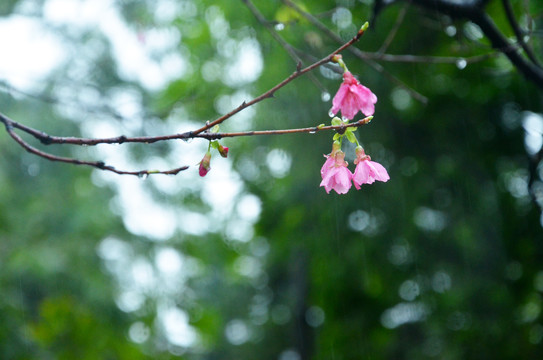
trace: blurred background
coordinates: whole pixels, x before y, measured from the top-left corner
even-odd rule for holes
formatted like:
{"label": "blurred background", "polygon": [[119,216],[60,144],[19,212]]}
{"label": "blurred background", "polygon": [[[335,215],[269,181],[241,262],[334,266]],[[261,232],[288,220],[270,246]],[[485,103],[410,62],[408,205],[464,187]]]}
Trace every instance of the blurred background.
{"label": "blurred background", "polygon": [[[387,168],[392,180],[338,196],[319,187],[323,154],[330,153],[332,132],[226,139],[221,143],[231,149],[227,160],[214,154],[209,175],[200,179],[197,166],[208,146],[205,140],[83,147],[41,144],[22,134],[29,143],[57,155],[96,160],[127,170],[191,167],[175,176],[121,176],[85,167],[49,162],[23,151],[2,129],[0,140],[0,358],[5,359],[527,359],[543,359],[543,235],[541,209],[543,202],[543,117],[542,84],[525,77],[491,43],[480,27],[457,12],[423,1],[324,0],[320,1],[70,0],[11,0],[0,3],[0,111],[14,120],[53,135],[95,137],[161,135],[193,130],[268,90],[295,71],[298,60],[309,66],[350,39],[367,19],[371,28],[343,57],[350,70],[379,97],[373,121],[356,132],[368,154]],[[342,77],[331,67],[323,67],[288,84],[269,99],[245,110],[221,125],[221,132],[307,127],[330,122],[329,109]],[[481,7],[527,62],[542,64],[543,4],[538,1],[455,2]],[[518,39],[507,17],[507,4],[523,35]],[[352,165],[354,149],[344,148]],[[533,61],[519,45],[532,49]]]}

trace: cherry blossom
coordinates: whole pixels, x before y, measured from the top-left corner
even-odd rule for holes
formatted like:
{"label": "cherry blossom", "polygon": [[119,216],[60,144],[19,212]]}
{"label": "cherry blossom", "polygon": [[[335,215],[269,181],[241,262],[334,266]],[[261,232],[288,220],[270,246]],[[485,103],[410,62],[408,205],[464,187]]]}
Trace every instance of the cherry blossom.
{"label": "cherry blossom", "polygon": [[320,185],[324,187],[328,194],[333,189],[339,194],[344,194],[348,192],[352,185],[351,180],[353,175],[347,167],[348,163],[344,161],[345,154],[334,146],[334,149],[330,155],[324,155],[327,159],[321,170],[322,181]]}
{"label": "cherry blossom", "polygon": [[333,99],[333,106],[331,111],[334,115],[341,110],[342,116],[350,120],[354,118],[356,114],[360,111],[366,116],[370,116],[374,114],[375,110],[374,104],[378,101],[376,95],[371,92],[371,90],[361,84],[349,71],[345,71],[343,75],[343,82]]}
{"label": "cherry blossom", "polygon": [[367,155],[365,153],[362,147],[358,146],[356,149],[356,153],[357,157],[354,161],[356,165],[355,171],[352,178],[354,184],[357,190],[360,189],[360,185],[365,184],[372,184],[375,180],[380,181],[387,182],[390,178],[385,168],[380,164],[371,160],[371,158]]}

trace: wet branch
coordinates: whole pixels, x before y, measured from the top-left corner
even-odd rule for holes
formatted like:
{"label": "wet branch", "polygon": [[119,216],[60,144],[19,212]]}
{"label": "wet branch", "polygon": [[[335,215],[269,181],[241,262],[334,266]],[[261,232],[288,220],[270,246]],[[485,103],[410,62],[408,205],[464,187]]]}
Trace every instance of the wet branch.
{"label": "wet branch", "polygon": [[346,49],[359,40],[364,33],[367,26],[365,26],[350,40],[327,56],[302,69],[299,61],[296,71],[273,87],[259,96],[247,102],[244,102],[232,111],[218,118],[195,130],[179,134],[173,134],[161,136],[128,137],[123,135],[111,138],[86,138],[53,136],[15,121],[0,112],[0,120],[5,126],[6,131],[14,141],[27,151],[50,161],[68,163],[76,165],[84,165],[119,174],[142,176],[154,174],[160,174],[175,175],[184,170],[188,169],[188,165],[169,170],[149,170],[131,171],[119,170],[101,161],[88,161],[58,156],[45,152],[34,147],[22,139],[14,130],[16,129],[31,135],[45,145],[56,144],[86,145],[109,144],[140,143],[148,144],[161,141],[174,140],[185,140],[197,138],[212,140],[229,137],[272,135],[299,133],[313,133],[323,130],[334,130],[343,133],[347,127],[358,127],[368,123],[372,117],[368,117],[352,124],[336,126],[321,126],[297,129],[254,131],[231,133],[213,133],[208,130],[223,122],[244,109],[273,96],[280,89],[295,79],[331,61],[333,56]]}
{"label": "wet branch", "polygon": [[180,172],[189,168],[189,166],[183,166],[178,168],[167,170],[147,170],[131,171],[119,170],[112,166],[106,164],[102,161],[85,161],[73,158],[62,157],[51,154],[38,149],[32,146],[21,138],[14,130],[17,129],[31,135],[45,145],[58,144],[64,144],[84,146],[91,146],[101,144],[109,144],[142,143],[147,144],[161,141],[174,140],[185,140],[195,138],[199,138],[209,140],[215,140],[223,138],[228,138],[250,136],[279,135],[301,133],[315,133],[321,131],[336,131],[343,134],[348,127],[359,127],[367,124],[372,120],[372,116],[367,117],[351,123],[333,126],[325,126],[321,125],[313,127],[290,129],[270,130],[221,133],[205,132],[197,134],[193,132],[187,132],[179,134],[162,136],[136,137],[132,137],[122,136],[110,138],[90,138],[64,137],[52,136],[44,132],[29,127],[19,123],[0,113],[0,122],[4,123],[7,132],[12,138],[18,144],[30,153],[51,161],[90,166],[101,170],[110,171],[117,174],[143,176],[154,174],[176,175]]}
{"label": "wet branch", "polygon": [[[484,34],[490,41],[494,49],[504,54],[524,77],[533,83],[541,89],[543,89],[543,68],[539,66],[537,60],[534,62],[531,57],[527,59],[520,55],[518,51],[518,47],[510,42],[507,38],[497,27],[491,18],[484,10],[488,0],[455,1],[451,0],[409,0],[414,4],[418,5],[431,11],[435,11],[455,18],[469,20],[479,26]],[[524,49],[523,41],[519,40],[520,47]],[[508,13],[507,6],[504,12]],[[516,21],[509,19],[513,21],[516,25]]]}
{"label": "wet branch", "polygon": [[[413,98],[422,103],[425,104],[429,101],[426,97],[410,87],[402,81],[394,76],[384,69],[384,67],[372,59],[370,53],[362,51],[354,47],[350,47],[349,51],[359,58],[364,61],[375,70],[385,76],[388,80],[405,89]],[[339,36],[330,30],[317,18],[300,7],[290,0],[283,0],[284,4],[290,7],[305,18],[328,37],[338,43],[342,43],[343,41]],[[375,54],[374,57],[381,57],[382,55]]]}
{"label": "wet branch", "polygon": [[524,35],[518,23],[515,18],[513,10],[511,4],[509,0],[502,0],[502,4],[504,8],[507,18],[512,29],[516,37],[518,42],[522,48],[525,52],[528,58],[536,65],[540,66],[540,65],[532,50],[524,40]]}
{"label": "wet branch", "polygon": [[365,32],[365,30],[360,29],[353,38],[325,57],[302,69],[301,68],[300,64],[298,64],[297,69],[288,77],[264,93],[250,101],[244,102],[239,106],[230,112],[226,114],[198,129],[192,132],[194,136],[210,129],[216,125],[220,124],[226,120],[244,109],[253,105],[265,99],[273,97],[276,91],[277,91],[298,77],[315,69],[320,66],[325,64],[331,61],[333,57],[357,42]]}

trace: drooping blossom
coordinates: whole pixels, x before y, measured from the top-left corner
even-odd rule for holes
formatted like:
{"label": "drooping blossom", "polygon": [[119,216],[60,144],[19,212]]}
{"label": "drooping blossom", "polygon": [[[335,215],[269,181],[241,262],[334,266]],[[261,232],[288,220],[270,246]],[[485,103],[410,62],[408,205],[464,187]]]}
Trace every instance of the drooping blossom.
{"label": "drooping blossom", "polygon": [[324,187],[328,194],[333,189],[339,194],[344,194],[348,192],[352,185],[351,180],[353,175],[347,167],[348,163],[344,161],[345,154],[334,144],[333,152],[329,155],[324,155],[327,159],[321,170],[322,181],[319,185]]}
{"label": "drooping blossom", "polygon": [[349,71],[345,71],[343,75],[343,82],[333,99],[333,106],[331,111],[334,115],[340,110],[343,116],[351,121],[360,110],[365,116],[372,116],[376,110],[374,105],[377,101],[376,95],[371,92],[371,90],[361,84]]}
{"label": "drooping blossom", "polygon": [[385,168],[380,164],[371,160],[369,156],[365,154],[364,150],[360,145],[355,149],[357,157],[354,162],[356,164],[356,168],[352,178],[354,184],[357,190],[360,189],[360,185],[365,184],[372,184],[375,180],[380,181],[387,182],[390,178]]}
{"label": "drooping blossom", "polygon": [[206,175],[210,170],[211,169],[210,165],[211,153],[207,151],[203,158],[199,164],[199,175],[202,177],[206,176]]}

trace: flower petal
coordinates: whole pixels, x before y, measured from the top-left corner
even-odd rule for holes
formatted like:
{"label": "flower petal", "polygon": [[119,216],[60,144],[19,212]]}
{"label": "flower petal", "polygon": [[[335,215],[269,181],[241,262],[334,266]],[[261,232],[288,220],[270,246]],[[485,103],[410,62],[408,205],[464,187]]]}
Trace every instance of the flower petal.
{"label": "flower petal", "polygon": [[353,178],[353,181],[358,191],[360,189],[360,185],[365,184],[370,184],[374,181],[371,177],[371,174],[369,166],[368,168],[367,160],[363,161],[361,161],[357,164]]}
{"label": "flower petal", "polygon": [[334,158],[330,156],[326,155],[325,156],[327,159],[323,165],[321,169],[321,175],[322,177],[324,173],[332,167],[334,166],[335,162]]}
{"label": "flower petal", "polygon": [[372,161],[368,161],[368,165],[370,166],[372,171],[372,175],[375,179],[376,180],[385,182],[389,180],[390,178],[387,171],[386,170],[382,165],[376,162]]}
{"label": "flower petal", "polygon": [[[349,90],[349,86],[345,84],[342,83],[338,91],[334,97],[333,100],[333,106],[331,110],[331,112],[335,115],[338,111],[342,109],[342,104],[344,101],[346,95],[348,94]],[[343,109],[342,112],[343,114]]]}

